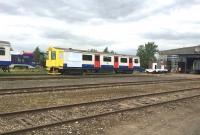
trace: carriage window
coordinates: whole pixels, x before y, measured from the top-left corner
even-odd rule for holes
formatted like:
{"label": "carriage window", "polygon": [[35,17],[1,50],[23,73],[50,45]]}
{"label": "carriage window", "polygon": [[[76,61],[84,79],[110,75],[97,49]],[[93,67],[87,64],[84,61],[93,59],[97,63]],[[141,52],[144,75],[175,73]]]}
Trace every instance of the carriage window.
{"label": "carriage window", "polygon": [[132,63],[132,58],[130,58],[129,61],[129,63]]}
{"label": "carriage window", "polygon": [[118,62],[118,57],[115,57],[114,60],[114,62]]}
{"label": "carriage window", "polygon": [[83,55],[82,59],[85,61],[92,61],[92,55]]}
{"label": "carriage window", "polygon": [[1,46],[0,51],[0,55],[5,55],[5,48],[2,48]]}
{"label": "carriage window", "polygon": [[64,55],[61,51],[59,57],[61,60],[64,58]]}
{"label": "carriage window", "polygon": [[100,56],[99,55],[95,55],[95,61],[100,61]]}
{"label": "carriage window", "polygon": [[104,56],[103,59],[104,62],[111,62],[111,57]]}
{"label": "carriage window", "polygon": [[134,59],[134,63],[139,63],[138,59]]}
{"label": "carriage window", "polygon": [[51,60],[56,60],[56,51],[52,51],[51,54]]}
{"label": "carriage window", "polygon": [[121,58],[121,63],[127,63],[127,58]]}
{"label": "carriage window", "polygon": [[23,58],[24,62],[31,62],[31,56],[25,56],[24,54]]}

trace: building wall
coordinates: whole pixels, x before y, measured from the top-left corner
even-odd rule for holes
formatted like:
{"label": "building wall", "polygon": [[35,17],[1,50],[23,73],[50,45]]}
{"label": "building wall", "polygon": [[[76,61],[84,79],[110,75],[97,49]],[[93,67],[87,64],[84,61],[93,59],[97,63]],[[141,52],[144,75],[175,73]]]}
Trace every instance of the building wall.
{"label": "building wall", "polygon": [[[171,72],[187,73],[193,72],[193,62],[196,60],[200,60],[200,55],[161,55],[160,58],[161,56],[160,60],[161,59],[164,57],[166,57],[166,59],[164,59],[164,65],[166,65],[166,69],[167,69]],[[162,63],[160,62],[158,61],[158,63]]]}

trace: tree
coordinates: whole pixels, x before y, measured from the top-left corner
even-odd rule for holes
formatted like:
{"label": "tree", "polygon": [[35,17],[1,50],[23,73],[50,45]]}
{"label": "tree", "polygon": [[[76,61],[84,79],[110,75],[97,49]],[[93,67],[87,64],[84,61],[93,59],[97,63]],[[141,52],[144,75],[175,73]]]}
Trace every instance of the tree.
{"label": "tree", "polygon": [[109,50],[107,46],[103,51],[104,53],[117,54],[114,50],[109,51]]}
{"label": "tree", "polygon": [[39,64],[44,67],[46,66],[46,64],[47,54],[43,52],[40,53],[40,57]]}
{"label": "tree", "polygon": [[137,52],[137,56],[141,57],[140,58],[140,62],[142,67],[147,68],[148,68],[149,62],[154,60],[155,58],[154,56],[157,51],[158,53],[158,46],[153,42],[149,42],[144,45],[140,45],[138,48]]}
{"label": "tree", "polygon": [[116,54],[116,51],[115,53],[112,49],[110,52],[112,54]]}
{"label": "tree", "polygon": [[37,46],[33,53],[34,55],[34,60],[36,64],[39,64],[40,62],[40,56],[41,52],[38,46]]}
{"label": "tree", "polygon": [[105,53],[109,53],[108,47],[107,47],[102,51]]}
{"label": "tree", "polygon": [[95,49],[91,49],[88,51],[95,52],[99,52]]}

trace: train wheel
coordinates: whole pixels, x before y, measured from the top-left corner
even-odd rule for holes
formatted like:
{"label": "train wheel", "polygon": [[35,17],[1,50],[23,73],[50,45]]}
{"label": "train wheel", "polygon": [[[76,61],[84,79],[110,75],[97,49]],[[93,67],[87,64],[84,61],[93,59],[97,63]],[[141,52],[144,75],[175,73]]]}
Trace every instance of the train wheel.
{"label": "train wheel", "polygon": [[57,68],[52,67],[49,72],[51,74],[60,74],[59,71],[59,69]]}
{"label": "train wheel", "polygon": [[2,67],[3,72],[6,72],[6,68],[4,67]]}

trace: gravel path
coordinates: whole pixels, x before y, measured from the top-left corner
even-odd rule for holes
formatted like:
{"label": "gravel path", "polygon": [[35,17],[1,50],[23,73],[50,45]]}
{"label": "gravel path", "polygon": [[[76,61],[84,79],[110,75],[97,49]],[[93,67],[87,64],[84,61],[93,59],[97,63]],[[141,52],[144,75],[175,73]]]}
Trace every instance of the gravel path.
{"label": "gravel path", "polygon": [[171,90],[175,90],[185,88],[200,87],[200,83],[198,82],[178,82],[180,83],[166,84],[149,85],[133,86],[120,87],[108,88],[91,89],[85,90],[76,90],[68,92],[56,92],[42,93],[28,94],[16,95],[0,96],[0,112],[4,112],[15,111],[25,109],[37,108],[51,106],[68,104],[84,102],[99,100],[107,98],[121,97],[126,96],[130,96],[147,93],[155,92],[159,92],[167,90],[169,91]]}
{"label": "gravel path", "polygon": [[[137,135],[149,135],[153,134],[158,135],[199,135],[200,131],[199,129],[200,121],[200,98],[195,98],[197,99],[186,101],[181,103],[177,103],[146,109],[139,111],[135,111],[111,116],[99,119],[93,119],[89,121],[77,122],[69,124],[65,124],[61,126],[49,129],[45,129],[37,134],[67,134],[78,135],[76,134],[86,135],[90,134],[95,135],[128,135],[132,134]],[[198,82],[182,82],[170,84],[145,85],[139,86],[131,86],[110,88],[90,89],[81,91],[77,90],[69,92],[58,92],[27,94],[20,95],[0,96],[0,112],[4,112],[43,107],[59,105],[68,104],[98,100],[108,98],[121,97],[129,95],[130,96],[152,92],[159,92],[167,90],[175,90],[185,88],[200,87],[200,83]],[[0,89],[9,88],[18,88],[40,86],[51,86],[66,85],[79,84],[92,83],[115,82],[140,81],[149,81],[165,79],[190,78],[199,78],[199,75],[184,75],[186,74],[178,75],[155,75],[147,77],[137,77],[115,78],[99,78],[69,79],[58,80],[54,79],[50,80],[43,80],[11,81],[6,81],[0,82]],[[36,134],[34,131],[32,134]]]}
{"label": "gravel path", "polygon": [[139,110],[116,114],[94,119],[73,122],[68,124],[64,124],[60,126],[56,126],[51,128],[46,128],[42,130],[21,134],[22,135],[28,135],[32,134],[37,135],[66,135],[153,135],[199,135],[200,113],[200,98],[196,98],[192,100],[187,100],[183,102],[171,103],[160,106],[155,107],[151,107]]}
{"label": "gravel path", "polygon": [[37,87],[48,86],[53,86],[68,85],[85,84],[103,83],[122,82],[127,82],[144,81],[151,81],[162,80],[175,79],[184,78],[179,76],[175,77],[169,77],[169,75],[148,75],[150,76],[133,77],[135,76],[129,77],[116,77],[110,78],[112,77],[104,78],[89,78],[71,79],[58,79],[40,80],[38,77],[38,80],[29,80],[23,81],[25,80],[7,81],[0,81],[0,91],[1,89],[18,88]]}
{"label": "gravel path", "polygon": [[137,119],[129,121],[119,123],[111,128],[106,130],[104,134],[109,135],[162,135],[199,135],[200,133],[200,99],[195,99],[195,100],[187,102],[169,105],[151,109],[148,109],[148,112],[142,117],[138,117]]}

